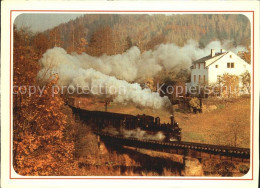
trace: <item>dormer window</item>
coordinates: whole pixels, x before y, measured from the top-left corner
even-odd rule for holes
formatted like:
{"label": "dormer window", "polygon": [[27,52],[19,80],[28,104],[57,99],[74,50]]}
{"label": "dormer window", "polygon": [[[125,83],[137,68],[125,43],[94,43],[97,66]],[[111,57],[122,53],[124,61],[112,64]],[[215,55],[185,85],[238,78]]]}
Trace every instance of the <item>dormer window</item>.
{"label": "dormer window", "polygon": [[232,58],[232,55],[230,55],[230,58]]}

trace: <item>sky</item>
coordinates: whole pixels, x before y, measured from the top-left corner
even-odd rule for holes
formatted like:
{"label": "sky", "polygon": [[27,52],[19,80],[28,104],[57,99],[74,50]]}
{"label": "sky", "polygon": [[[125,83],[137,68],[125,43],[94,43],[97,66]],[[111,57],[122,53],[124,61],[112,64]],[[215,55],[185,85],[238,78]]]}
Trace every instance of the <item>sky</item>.
{"label": "sky", "polygon": [[31,31],[36,32],[41,32],[54,27],[62,23],[64,23],[74,19],[84,14],[38,14],[40,13],[32,14],[24,14],[26,13],[22,14],[17,17],[16,18],[14,23],[16,24],[18,28],[23,27],[30,27]]}

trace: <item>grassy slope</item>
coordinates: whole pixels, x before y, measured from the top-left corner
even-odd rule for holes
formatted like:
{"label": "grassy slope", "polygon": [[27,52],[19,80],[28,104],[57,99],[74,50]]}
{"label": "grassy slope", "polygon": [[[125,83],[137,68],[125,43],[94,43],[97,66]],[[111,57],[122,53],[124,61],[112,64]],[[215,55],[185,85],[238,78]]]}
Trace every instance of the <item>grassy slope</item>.
{"label": "grassy slope", "polygon": [[[212,144],[227,145],[241,147],[250,147],[250,98],[242,98],[232,103],[225,104],[225,108],[215,110],[210,112],[199,114],[190,114],[176,113],[176,118],[180,123],[180,125],[183,131],[183,140],[188,141],[207,143]],[[237,140],[235,145],[235,135],[237,135]]]}

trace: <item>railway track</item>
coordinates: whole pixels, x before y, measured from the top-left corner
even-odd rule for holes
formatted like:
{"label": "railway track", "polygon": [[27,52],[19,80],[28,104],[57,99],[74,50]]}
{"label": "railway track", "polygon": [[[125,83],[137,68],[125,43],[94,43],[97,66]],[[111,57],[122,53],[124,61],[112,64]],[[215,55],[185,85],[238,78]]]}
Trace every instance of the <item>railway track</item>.
{"label": "railway track", "polygon": [[151,150],[162,151],[168,153],[177,154],[191,157],[200,159],[204,158],[208,158],[224,160],[238,161],[245,162],[250,162],[250,148],[242,148],[226,146],[214,145],[198,143],[179,141],[165,142],[153,140],[142,140],[135,138],[127,138],[120,135],[113,135],[106,133],[100,132],[96,132],[104,142],[107,142],[118,145],[130,146],[138,148],[151,149]]}

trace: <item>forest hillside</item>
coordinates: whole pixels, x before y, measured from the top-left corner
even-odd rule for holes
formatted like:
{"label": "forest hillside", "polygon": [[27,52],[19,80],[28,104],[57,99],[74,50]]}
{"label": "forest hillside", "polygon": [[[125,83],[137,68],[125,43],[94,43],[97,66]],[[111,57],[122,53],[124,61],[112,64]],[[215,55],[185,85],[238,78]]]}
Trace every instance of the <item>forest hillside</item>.
{"label": "forest hillside", "polygon": [[250,44],[250,22],[244,15],[210,14],[206,14],[182,15],[178,14],[174,15],[159,15],[137,14],[133,15],[111,14],[86,14],[72,21],[60,25],[50,30],[44,31],[44,36],[49,40],[53,40],[49,45],[49,47],[58,46],[62,47],[69,52],[73,51],[86,52],[91,55],[98,56],[105,53],[109,55],[121,53],[128,49],[135,44],[142,52],[153,48],[157,45],[163,43],[174,43],[179,46],[183,46],[190,38],[198,42],[203,49],[209,42],[216,40],[222,41],[229,40],[233,42],[234,48],[238,45],[242,45],[246,47]]}

